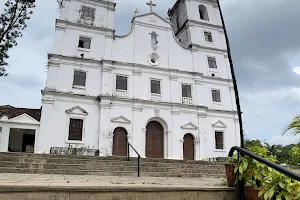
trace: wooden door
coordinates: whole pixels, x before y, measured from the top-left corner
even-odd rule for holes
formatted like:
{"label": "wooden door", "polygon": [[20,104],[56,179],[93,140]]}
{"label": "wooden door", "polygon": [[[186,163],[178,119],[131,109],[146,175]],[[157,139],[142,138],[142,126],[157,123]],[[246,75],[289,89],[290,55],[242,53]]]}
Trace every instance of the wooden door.
{"label": "wooden door", "polygon": [[164,137],[163,128],[161,124],[155,121],[151,121],[153,122],[149,122],[146,128],[147,129],[146,134],[146,157],[149,158],[163,158],[164,156]]}
{"label": "wooden door", "polygon": [[123,128],[119,128],[121,127],[114,129],[113,138],[113,155],[116,156],[127,156],[128,151],[127,136],[127,131]]}
{"label": "wooden door", "polygon": [[184,136],[183,151],[183,156],[184,160],[194,160],[194,151],[195,153],[194,146],[194,138],[191,134],[187,134]]}

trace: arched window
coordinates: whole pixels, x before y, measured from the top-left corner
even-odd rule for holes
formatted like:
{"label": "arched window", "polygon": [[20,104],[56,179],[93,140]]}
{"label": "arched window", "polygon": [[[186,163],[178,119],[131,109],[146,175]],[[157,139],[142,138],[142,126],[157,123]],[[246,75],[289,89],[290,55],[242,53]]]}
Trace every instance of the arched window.
{"label": "arched window", "polygon": [[209,21],[209,19],[207,9],[204,5],[200,5],[199,8],[200,18],[203,20]]}

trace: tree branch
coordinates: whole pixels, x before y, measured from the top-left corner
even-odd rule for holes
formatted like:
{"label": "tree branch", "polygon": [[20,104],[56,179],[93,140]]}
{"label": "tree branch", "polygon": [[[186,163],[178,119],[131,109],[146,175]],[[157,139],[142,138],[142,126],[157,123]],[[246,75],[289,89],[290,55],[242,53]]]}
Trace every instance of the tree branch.
{"label": "tree branch", "polygon": [[[3,31],[2,35],[0,37],[0,44],[1,44],[3,39],[7,32],[11,29],[13,22],[16,23],[12,20],[11,22],[5,31]],[[14,5],[15,8],[12,19],[14,19],[16,15],[18,9],[18,5],[20,1],[21,0],[17,0],[15,6]]]}

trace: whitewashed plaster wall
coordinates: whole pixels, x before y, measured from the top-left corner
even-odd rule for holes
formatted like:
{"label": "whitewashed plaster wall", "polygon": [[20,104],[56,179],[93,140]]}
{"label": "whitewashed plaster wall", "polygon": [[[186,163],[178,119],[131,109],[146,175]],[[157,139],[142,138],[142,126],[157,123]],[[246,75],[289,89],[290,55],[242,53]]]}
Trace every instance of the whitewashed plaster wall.
{"label": "whitewashed plaster wall", "polygon": [[[217,25],[222,26],[222,23],[220,14],[219,9],[216,2],[214,3],[210,2],[210,3],[206,1],[200,2],[196,0],[188,0],[184,2],[187,10],[188,19],[196,21],[198,21],[214,25]],[[203,20],[200,19],[199,9],[199,5],[204,5],[207,9],[209,21]]]}
{"label": "whitewashed plaster wall", "polygon": [[113,29],[114,17],[115,5],[114,0],[99,1],[95,1],[69,0],[64,0],[63,5],[61,8],[59,19],[62,20],[75,23],[81,22],[80,21],[81,8],[83,4],[83,6],[87,6],[95,9],[95,19],[93,24],[92,25],[96,27],[102,27],[110,29]]}
{"label": "whitewashed plaster wall", "polygon": [[[167,104],[161,103],[132,101],[124,99],[105,97],[102,98],[100,103],[97,101],[82,99],[75,97],[69,97],[58,94],[54,103],[45,103],[48,100],[44,99],[44,107],[41,119],[48,123],[42,123],[43,135],[39,140],[39,153],[45,152],[49,152],[51,147],[66,147],[70,144],[75,143],[67,141],[68,127],[70,117],[84,119],[84,132],[83,141],[75,144],[82,145],[92,148],[99,149],[102,156],[112,155],[112,148],[113,132],[115,128],[122,127],[126,129],[128,133],[128,140],[138,151],[145,158],[145,148],[146,128],[147,124],[151,119],[157,120],[163,125],[165,137],[164,138],[164,158],[175,159],[183,159],[182,145],[182,141],[185,134],[190,133],[195,137],[195,154],[197,160],[214,157],[221,157],[226,156],[231,147],[239,144],[238,125],[235,115],[229,112],[219,112],[209,111],[205,108],[184,106],[171,107]],[[215,137],[214,132],[219,130],[224,132],[224,150],[215,150]],[[78,105],[89,113],[83,116],[79,110],[71,114],[66,113],[67,110]],[[197,129],[181,128],[188,123],[193,123]],[[121,116],[125,117],[129,121],[113,120]],[[226,126],[220,127],[219,120]],[[51,116],[44,113],[51,113]],[[217,123],[216,127],[213,126]]]}
{"label": "whitewashed plaster wall", "polygon": [[[56,34],[52,53],[49,57],[48,77],[45,90],[43,94],[43,105],[41,121],[41,134],[39,142],[39,152],[49,152],[51,147],[64,147],[70,144],[67,137],[70,114],[66,113],[66,110],[79,106],[86,111],[87,115],[75,109],[72,117],[84,117],[84,141],[78,144],[100,149],[101,155],[112,155],[112,135],[114,128],[120,126],[125,128],[129,135],[128,139],[141,154],[145,157],[145,130],[148,120],[152,119],[159,120],[165,127],[165,158],[182,159],[182,140],[185,133],[192,133],[196,139],[196,158],[200,159],[214,157],[225,156],[231,147],[239,144],[239,136],[234,93],[223,33],[216,28],[212,30],[214,42],[211,44],[204,42],[204,36],[203,31],[206,26],[195,26],[191,31],[192,36],[199,42],[199,47],[192,49],[185,48],[178,41],[174,34],[171,24],[154,13],[138,16],[134,18],[131,32],[125,36],[115,36],[110,25],[112,17],[108,17],[107,26],[88,26],[76,23],[77,18],[73,16],[76,10],[80,8],[79,1],[70,1],[66,3],[65,9],[57,23]],[[122,99],[115,96],[115,75],[126,75],[128,79],[128,95]],[[162,102],[150,102],[150,82],[152,78],[161,80]],[[181,83],[192,84],[193,106],[181,105]],[[85,88],[72,88],[74,69],[87,71],[87,80]],[[225,145],[224,151],[215,151],[214,133],[215,129],[224,129]],[[91,50],[77,49],[79,36],[92,37]],[[158,66],[154,66],[149,63],[148,55],[154,52],[158,53],[161,62]],[[221,89],[221,104],[212,102],[211,89]],[[206,56],[212,56],[216,58],[218,69],[209,69]],[[150,34],[154,30],[158,35],[158,42],[157,49],[153,49]],[[180,127],[189,122],[195,125],[197,129],[184,129]],[[112,120],[123,115],[128,121],[113,122]],[[219,19],[214,19],[210,16],[211,22],[220,25]],[[111,15],[111,7],[102,12]],[[80,58],[80,53],[84,53],[84,59]],[[223,125],[218,124],[213,127],[215,123],[221,121]],[[96,100],[100,94],[101,101]],[[217,9],[212,6],[207,9]],[[212,48],[219,48],[224,50],[216,50]],[[216,77],[211,77],[213,72]]]}
{"label": "whitewashed plaster wall", "polygon": [[[39,140],[39,144],[38,153],[49,152],[51,147],[68,147],[71,143],[79,146],[83,145],[92,149],[98,149],[99,121],[99,104],[95,99],[91,99],[76,97],[71,98],[67,96],[61,95],[52,96],[48,93],[43,96],[43,106],[41,118],[41,127],[42,133]],[[69,123],[70,118],[79,119],[84,119],[83,141],[81,142],[68,141]],[[79,106],[85,110],[88,114],[83,113],[79,109],[75,109],[69,113],[65,112],[68,110],[77,107],[75,106]],[[54,101],[50,99],[56,99]]]}

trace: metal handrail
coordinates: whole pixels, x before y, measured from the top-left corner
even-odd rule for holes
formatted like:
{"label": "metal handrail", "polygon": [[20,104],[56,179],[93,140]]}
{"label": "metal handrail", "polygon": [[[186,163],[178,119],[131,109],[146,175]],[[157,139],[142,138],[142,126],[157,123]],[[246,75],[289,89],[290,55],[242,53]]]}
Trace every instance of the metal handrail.
{"label": "metal handrail", "polygon": [[137,150],[128,142],[128,161],[130,161],[130,146],[138,156],[138,177],[140,177],[140,163],[141,157]]}
{"label": "metal handrail", "polygon": [[[248,150],[237,146],[233,146],[235,147],[232,147],[229,153],[229,157],[232,157],[235,151],[237,151],[243,156],[247,156],[272,168],[298,181],[300,181],[300,175],[297,174],[279,165],[268,160],[263,158],[264,157],[259,156]],[[246,199],[245,198],[245,194],[244,190],[245,184],[244,186],[244,181],[240,181],[238,182],[239,198],[242,200]]]}

